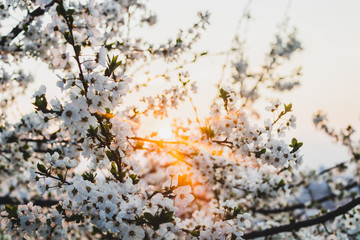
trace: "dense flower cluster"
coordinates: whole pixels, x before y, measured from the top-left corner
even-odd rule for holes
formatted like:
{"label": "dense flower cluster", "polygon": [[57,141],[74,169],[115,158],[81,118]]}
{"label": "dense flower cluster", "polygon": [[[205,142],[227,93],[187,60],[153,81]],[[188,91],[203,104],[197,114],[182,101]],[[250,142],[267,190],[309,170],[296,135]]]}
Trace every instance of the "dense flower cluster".
{"label": "dense flower cluster", "polygon": [[6,19],[21,7],[29,10],[23,21],[14,27],[12,32],[0,41],[0,53],[4,63],[0,86],[2,90],[11,86],[8,94],[0,97],[2,102],[15,98],[17,87],[25,88],[33,78],[23,72],[5,70],[13,63],[25,64],[22,59],[29,57],[45,62],[58,76],[57,86],[63,94],[50,98],[46,86],[40,86],[32,97],[35,112],[24,115],[14,124],[4,112],[0,119],[0,170],[3,177],[0,181],[1,226],[0,234],[14,238],[53,239],[248,239],[278,234],[279,238],[322,239],[326,233],[328,239],[356,239],[359,235],[359,185],[358,178],[360,153],[350,138],[354,131],[350,126],[339,134],[327,126],[326,117],[319,113],[314,120],[315,124],[349,148],[354,158],[319,173],[298,169],[302,161],[301,148],[303,143],[294,138],[286,138],[287,131],[296,127],[296,118],[292,114],[292,104],[274,100],[266,107],[267,115],[263,121],[256,121],[257,114],[249,108],[259,97],[259,87],[269,87],[274,90],[290,90],[299,83],[295,78],[299,73],[285,77],[277,73],[278,67],[302,47],[293,32],[277,36],[261,72],[251,72],[243,55],[237,53],[244,43],[237,40],[231,67],[231,83],[219,85],[219,95],[212,104],[208,119],[199,120],[195,105],[196,122],[173,121],[173,140],[160,139],[155,132],[144,137],[140,128],[144,117],[151,116],[161,119],[168,117],[170,108],[177,109],[198,90],[187,71],[178,72],[178,83],[149,97],[137,97],[143,108],[126,99],[139,86],[137,80],[126,75],[129,69],[138,69],[139,65],[158,59],[169,62],[178,60],[199,38],[201,29],[207,27],[209,13],[199,13],[200,20],[189,29],[179,33],[175,40],[156,46],[142,39],[132,38],[132,28],[154,25],[157,17],[148,10],[146,1],[130,0],[82,1],[40,0],[35,1],[4,1],[0,5],[0,19]]}

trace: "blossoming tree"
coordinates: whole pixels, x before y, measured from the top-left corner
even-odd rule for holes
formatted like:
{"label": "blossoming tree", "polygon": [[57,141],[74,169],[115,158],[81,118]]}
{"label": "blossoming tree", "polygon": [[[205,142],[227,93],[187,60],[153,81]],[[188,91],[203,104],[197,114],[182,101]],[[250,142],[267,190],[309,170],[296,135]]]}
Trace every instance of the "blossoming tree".
{"label": "blossoming tree", "polygon": [[[186,31],[180,31],[176,39],[159,45],[152,44],[143,39],[133,38],[130,33],[134,28],[148,27],[156,23],[156,17],[149,10],[145,1],[138,0],[70,1],[57,0],[13,1],[3,0],[0,4],[1,27],[7,29],[11,24],[13,15],[24,16],[0,41],[1,65],[0,172],[1,233],[3,237],[46,239],[246,239],[274,237],[278,238],[313,239],[358,239],[360,231],[359,163],[359,149],[351,139],[354,130],[349,126],[346,130],[338,132],[328,127],[325,115],[318,113],[313,122],[331,136],[348,146],[353,158],[321,172],[297,169],[303,160],[300,150],[303,143],[294,138],[288,143],[284,137],[286,132],[295,126],[295,117],[291,115],[292,104],[273,100],[266,109],[271,117],[260,120],[252,105],[259,98],[262,87],[277,91],[292,90],[298,83],[299,71],[284,77],[277,69],[301,48],[294,32],[284,31],[278,35],[260,71],[250,71],[242,50],[243,42],[238,36],[229,54],[232,76],[230,81],[223,80],[219,85],[219,95],[210,108],[209,118],[185,122],[175,121],[172,127],[173,140],[165,140],[156,134],[144,135],[140,128],[145,115],[161,119],[167,116],[170,108],[176,109],[196,92],[196,85],[180,67],[173,69],[178,75],[177,80],[171,79],[173,86],[152,96],[144,97],[141,91],[147,85],[126,75],[156,60],[176,64],[191,48],[208,24],[208,13],[200,13],[198,22]],[[15,122],[9,114],[17,99],[35,79],[21,68],[30,59],[45,62],[58,76],[57,87],[61,89],[61,95],[49,100],[44,85],[33,94],[34,112],[24,115]],[[136,93],[141,101],[140,106],[124,100],[126,95]],[[205,56],[207,52],[196,54],[194,58]]]}

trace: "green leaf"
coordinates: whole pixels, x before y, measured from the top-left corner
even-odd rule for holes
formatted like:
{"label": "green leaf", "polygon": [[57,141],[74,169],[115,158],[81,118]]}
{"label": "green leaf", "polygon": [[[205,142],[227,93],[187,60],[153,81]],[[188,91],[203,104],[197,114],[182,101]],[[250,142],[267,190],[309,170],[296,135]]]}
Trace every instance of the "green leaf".
{"label": "green leaf", "polygon": [[87,137],[94,138],[97,136],[98,132],[98,127],[93,127],[95,126],[90,125],[90,128],[87,130],[88,134],[87,132]]}
{"label": "green leaf", "polygon": [[73,41],[71,33],[69,31],[65,31],[67,32],[64,32],[64,37],[68,43],[72,45],[73,43]]}
{"label": "green leaf", "polygon": [[264,148],[259,151],[255,152],[255,156],[256,158],[260,158],[262,154],[265,154],[266,152],[266,148]]}
{"label": "green leaf", "polygon": [[114,161],[112,163],[112,167],[113,165],[116,170],[115,162],[115,158],[113,154],[110,150],[108,150],[105,152],[110,161]]}
{"label": "green leaf", "polygon": [[293,153],[297,151],[303,146],[303,142],[298,142],[296,138],[293,138],[291,144],[292,145],[288,145],[293,148],[291,152],[289,153]]}
{"label": "green leaf", "polygon": [[5,141],[8,143],[18,142],[16,141],[18,141],[18,137],[14,134],[16,133],[14,133],[9,136],[5,137]]}
{"label": "green leaf", "polygon": [[72,15],[68,15],[70,16],[67,16],[68,22],[69,20],[69,28],[72,29],[73,28],[73,24],[74,20]]}
{"label": "green leaf", "polygon": [[234,207],[233,213],[233,217],[235,217],[241,212],[242,208],[240,207],[236,207],[235,209]]}
{"label": "green leaf", "polygon": [[56,8],[56,13],[57,11],[58,16],[64,16],[65,18],[66,14],[66,11],[63,5],[62,4],[58,4]]}
{"label": "green leaf", "polygon": [[47,170],[45,166],[42,164],[38,163],[37,165],[37,169],[42,173],[47,174]]}
{"label": "green leaf", "polygon": [[18,207],[18,205],[5,205],[5,211],[10,215],[7,217],[12,218],[16,218],[18,217],[17,213]]}
{"label": "green leaf", "polygon": [[302,148],[303,144],[304,143],[300,142],[298,143],[294,146],[292,151],[290,152],[293,153],[299,150],[301,146]]}
{"label": "green leaf", "polygon": [[211,139],[215,137],[215,133],[213,129],[212,131],[210,124],[209,126],[201,127],[200,129],[202,134],[205,134],[208,139]]}
{"label": "green leaf", "polygon": [[279,182],[277,187],[278,189],[284,187],[285,185],[285,183],[284,179],[281,179],[280,182]]}
{"label": "green leaf", "polygon": [[114,55],[110,61],[109,55],[108,58],[108,66],[106,70],[105,71],[105,76],[110,77],[111,75],[116,69],[117,68],[122,64],[122,61],[117,61],[118,57],[117,54],[115,57]]}
{"label": "green leaf", "polygon": [[292,103],[287,104],[289,105],[284,104],[285,109],[285,113],[293,111],[292,110]]}
{"label": "green leaf", "polygon": [[229,97],[230,97],[230,95],[227,91],[222,88],[220,88],[220,93],[219,97],[225,100],[226,99]]}
{"label": "green leaf", "polygon": [[22,27],[23,31],[27,32],[29,29],[28,25],[26,24],[25,23]]}
{"label": "green leaf", "polygon": [[56,175],[58,176],[58,178],[62,181],[64,181],[64,176],[60,173]]}
{"label": "green leaf", "polygon": [[60,214],[64,212],[65,214],[65,210],[61,207],[63,206],[59,204],[59,205],[56,206],[56,209]]}
{"label": "green leaf", "polygon": [[151,222],[153,219],[153,215],[151,213],[147,212],[144,213],[144,218],[149,222]]}
{"label": "green leaf", "polygon": [[75,53],[78,57],[80,55],[81,51],[81,46],[79,45],[75,45],[74,48]]}
{"label": "green leaf", "polygon": [[[117,173],[116,166],[114,162],[112,162],[111,165],[110,173],[116,178],[117,177]],[[106,153],[108,156],[108,152],[109,152],[111,151],[107,151]]]}
{"label": "green leaf", "polygon": [[164,208],[161,212],[159,218],[160,216],[160,221],[161,223],[165,223],[170,222],[174,220],[173,215],[174,217],[174,212],[172,211],[164,210]]}
{"label": "green leaf", "polygon": [[84,216],[83,216],[79,214],[73,214],[69,217],[65,217],[65,220],[68,222],[76,221],[74,222],[78,223],[83,222],[84,220]]}
{"label": "green leaf", "polygon": [[72,15],[75,11],[75,9],[68,9],[66,12],[66,13],[68,16]]}
{"label": "green leaf", "polygon": [[295,138],[293,138],[291,143],[292,144],[288,146],[293,147],[297,144],[297,139]]}
{"label": "green leaf", "polygon": [[45,94],[40,95],[42,96],[36,96],[35,98],[35,102],[32,104],[36,106],[36,110],[39,111],[46,111],[47,107],[48,104],[46,99]]}
{"label": "green leaf", "polygon": [[360,160],[360,153],[353,153],[353,156],[356,161]]}
{"label": "green leaf", "polygon": [[219,97],[223,99],[224,103],[224,106],[227,111],[228,109],[227,110],[228,103],[228,99],[230,96],[230,95],[227,91],[222,88],[220,88],[220,92]]}
{"label": "green leaf", "polygon": [[135,174],[131,174],[130,176],[131,180],[132,178],[133,184],[137,184],[140,180],[138,177],[139,176]]}
{"label": "green leaf", "polygon": [[89,181],[93,183],[95,183],[95,178],[97,174],[95,172],[95,174],[92,172],[86,172],[82,174],[83,179]]}
{"label": "green leaf", "polygon": [[200,231],[198,231],[193,230],[189,232],[191,233],[190,234],[195,237],[199,237],[200,235]]}

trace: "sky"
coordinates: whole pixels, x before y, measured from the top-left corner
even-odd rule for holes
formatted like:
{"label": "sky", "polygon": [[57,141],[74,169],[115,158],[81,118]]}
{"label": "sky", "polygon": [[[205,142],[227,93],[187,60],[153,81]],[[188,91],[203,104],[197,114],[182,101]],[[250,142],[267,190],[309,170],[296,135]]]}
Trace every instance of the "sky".
{"label": "sky", "polygon": [[[312,123],[312,117],[319,109],[328,114],[329,125],[339,129],[351,124],[355,127],[360,127],[360,109],[356,106],[360,99],[358,92],[360,88],[360,60],[360,25],[360,1],[352,0],[339,1],[329,0],[319,0],[315,1],[307,0],[298,1],[278,0],[252,0],[250,6],[251,19],[247,32],[247,43],[246,54],[251,64],[259,65],[263,63],[264,56],[274,38],[278,25],[284,18],[286,12],[290,19],[290,25],[296,27],[298,31],[298,38],[301,42],[304,50],[292,59],[291,66],[302,66],[301,87],[288,94],[283,94],[276,96],[285,102],[292,102],[294,107],[294,113],[297,117],[297,129],[290,134],[305,143],[302,150],[304,156],[304,166],[316,167],[321,166],[330,166],[336,162],[348,159],[349,155],[348,150],[320,131],[316,130]],[[211,14],[209,27],[193,50],[209,50],[213,52],[220,52],[228,49],[235,32],[238,21],[248,1],[236,0],[217,1],[213,0],[184,0],[180,1],[166,0],[152,0],[149,5],[158,15],[158,25],[141,33],[155,42],[165,42],[170,36],[175,36],[179,28],[186,28],[196,21],[196,13],[200,10],[208,10]],[[191,78],[197,80],[199,87],[199,94],[194,97],[194,103],[197,107],[206,105],[217,94],[214,86],[220,78],[224,57],[210,57],[200,61],[191,71]],[[204,107],[200,107],[199,112],[201,116],[206,116],[208,109]]]}
{"label": "sky", "polygon": [[[327,113],[330,125],[338,129],[351,124],[356,128],[360,129],[360,109],[356,106],[360,101],[360,96],[358,92],[360,88],[360,27],[360,0],[345,0],[341,1],[329,0],[303,0],[299,1],[279,0],[253,0],[250,4],[250,13],[252,18],[249,24],[246,36],[247,42],[245,53],[251,66],[260,66],[274,39],[279,25],[283,20],[286,12],[290,19],[290,25],[297,28],[298,38],[301,42],[304,50],[294,56],[289,67],[295,67],[302,66],[301,86],[290,93],[274,96],[286,103],[292,102],[297,121],[297,129],[290,133],[288,137],[294,137],[303,142],[304,166],[308,167],[330,166],[337,162],[349,159],[349,154],[345,148],[315,128],[312,123],[312,117],[319,110]],[[158,22],[155,26],[133,33],[146,38],[150,42],[165,42],[170,38],[176,37],[179,29],[186,29],[197,21],[196,12],[208,10],[211,14],[209,26],[193,49],[193,51],[203,51],[207,50],[211,53],[221,52],[229,49],[232,40],[236,31],[238,21],[248,0],[183,0],[179,1],[169,0],[149,0],[149,6],[157,15]],[[199,88],[198,94],[193,97],[194,104],[198,109],[200,117],[206,117],[209,112],[209,105],[217,94],[215,86],[221,75],[221,68],[225,60],[225,56],[209,56],[201,59],[194,65],[189,67],[191,79],[197,81]],[[43,79],[41,83],[57,81],[56,77],[49,71],[44,70],[42,65],[36,66],[37,76]],[[188,116],[194,118],[193,112],[189,104],[180,107],[175,116]],[[156,93],[156,89],[162,85],[161,81],[155,82],[147,94]],[[164,70],[165,66],[160,65],[154,67],[154,72],[159,73]],[[161,128],[165,122],[158,122],[154,128]]]}

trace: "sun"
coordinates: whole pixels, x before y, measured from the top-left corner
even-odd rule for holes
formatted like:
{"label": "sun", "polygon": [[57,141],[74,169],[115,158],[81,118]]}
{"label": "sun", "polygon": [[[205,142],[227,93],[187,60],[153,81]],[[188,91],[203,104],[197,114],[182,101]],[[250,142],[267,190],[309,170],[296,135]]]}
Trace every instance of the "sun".
{"label": "sun", "polygon": [[174,138],[172,137],[174,137],[170,126],[163,126],[159,129],[158,133],[158,137],[162,139],[163,140],[170,140]]}

